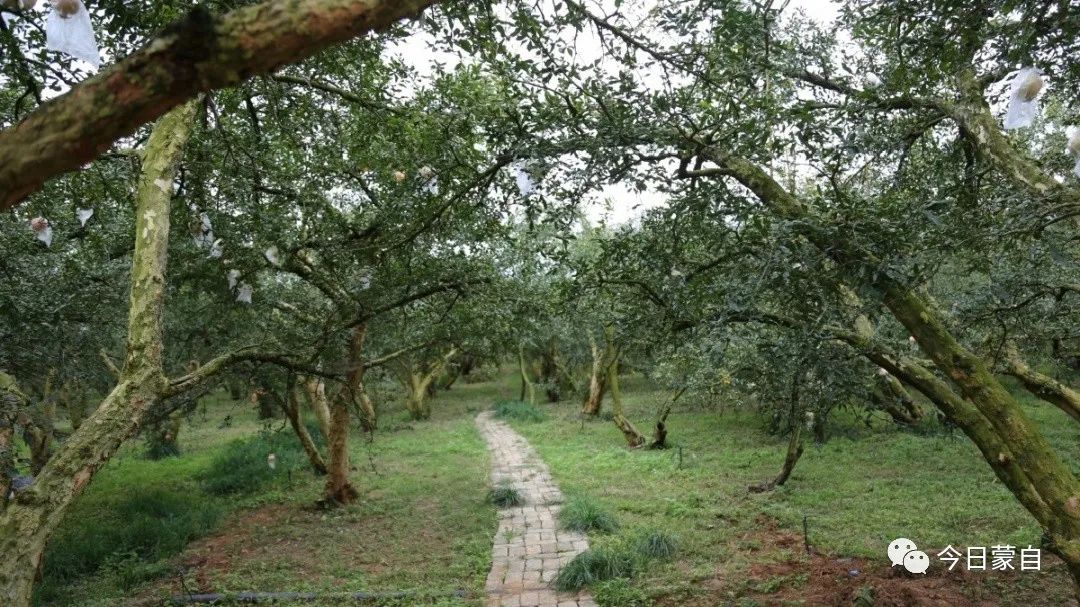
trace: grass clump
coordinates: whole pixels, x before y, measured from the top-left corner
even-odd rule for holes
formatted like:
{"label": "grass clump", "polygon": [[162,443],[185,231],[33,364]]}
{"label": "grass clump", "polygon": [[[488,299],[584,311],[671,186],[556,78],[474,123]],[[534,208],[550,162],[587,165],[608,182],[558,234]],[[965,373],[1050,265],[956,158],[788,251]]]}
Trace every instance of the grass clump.
{"label": "grass clump", "polygon": [[560,521],[563,527],[570,530],[581,532],[613,533],[618,530],[619,526],[615,518],[590,499],[580,496],[569,499],[560,511]]}
{"label": "grass clump", "polygon": [[541,422],[547,419],[546,414],[533,404],[521,401],[511,400],[503,400],[495,403],[494,408],[495,416],[502,419],[510,419],[523,422]]}
{"label": "grass clump", "polygon": [[648,559],[669,560],[674,557],[677,550],[677,539],[673,535],[663,531],[657,530],[648,530],[641,533],[637,538],[634,544],[635,548],[639,555]]}
{"label": "grass clump", "polygon": [[42,570],[43,580],[41,591],[47,594],[58,585],[101,570],[113,575],[121,588],[129,588],[160,575],[166,566],[161,561],[182,551],[191,540],[207,534],[214,529],[222,513],[221,505],[196,493],[160,488],[145,490],[132,488],[130,492],[109,504],[109,508],[77,513],[65,521],[51,541]]}
{"label": "grass clump", "polygon": [[635,575],[638,564],[634,554],[621,545],[594,547],[579,554],[561,568],[553,584],[558,591],[576,591],[603,581],[618,578],[629,578]]}
{"label": "grass clump", "polygon": [[595,600],[600,607],[651,607],[652,602],[648,595],[641,589],[633,587],[627,578],[616,578],[597,583],[592,590]]}
{"label": "grass clump", "polygon": [[[212,460],[207,470],[200,475],[203,491],[212,495],[252,494],[276,478],[283,476],[289,471],[306,465],[306,459],[297,440],[292,435],[264,433],[248,439],[233,441],[225,446]],[[275,468],[271,469],[268,463],[268,457],[271,453],[275,454],[276,460]]]}
{"label": "grass clump", "polygon": [[505,508],[518,506],[524,503],[524,499],[520,492],[511,484],[507,483],[501,483],[489,490],[488,501],[501,508]]}

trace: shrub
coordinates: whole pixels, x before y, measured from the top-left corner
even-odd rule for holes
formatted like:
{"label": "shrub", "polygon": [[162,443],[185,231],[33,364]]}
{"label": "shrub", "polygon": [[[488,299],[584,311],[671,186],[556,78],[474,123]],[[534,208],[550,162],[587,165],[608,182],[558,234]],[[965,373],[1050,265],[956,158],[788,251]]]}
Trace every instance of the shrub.
{"label": "shrub", "polygon": [[599,582],[616,578],[630,578],[636,573],[637,563],[633,553],[622,546],[611,546],[607,547],[594,547],[579,554],[561,568],[553,584],[558,591],[576,591]]}
{"label": "shrub", "polygon": [[586,498],[580,496],[569,499],[560,511],[560,521],[563,527],[567,529],[582,532],[596,531],[602,533],[612,533],[618,530],[618,524],[614,517],[600,508],[596,503]]}
{"label": "shrub", "polygon": [[[287,470],[299,468],[307,465],[307,460],[295,436],[291,434],[280,433],[272,435],[264,434],[244,440],[233,441],[215,456],[205,472],[199,476],[204,491],[212,495],[227,495],[241,493],[253,493],[276,478],[284,475]],[[274,470],[269,467],[267,460],[270,453],[274,453],[277,460]]]}
{"label": "shrub", "polygon": [[655,530],[646,531],[639,535],[635,542],[635,549],[642,557],[653,559],[668,560],[674,557],[677,550],[677,541],[675,537],[663,531]]}
{"label": "shrub", "polygon": [[643,590],[632,587],[629,580],[624,578],[617,578],[597,583],[592,589],[595,600],[600,607],[651,607],[652,601]]}
{"label": "shrub", "polygon": [[512,484],[499,484],[490,490],[488,498],[489,502],[501,508],[511,507],[520,505],[524,503],[523,497],[517,489]]}
{"label": "shrub", "polygon": [[498,401],[494,406],[495,417],[506,419],[511,419],[524,422],[542,422],[547,418],[546,414],[533,404],[520,401],[504,400],[506,401]]}

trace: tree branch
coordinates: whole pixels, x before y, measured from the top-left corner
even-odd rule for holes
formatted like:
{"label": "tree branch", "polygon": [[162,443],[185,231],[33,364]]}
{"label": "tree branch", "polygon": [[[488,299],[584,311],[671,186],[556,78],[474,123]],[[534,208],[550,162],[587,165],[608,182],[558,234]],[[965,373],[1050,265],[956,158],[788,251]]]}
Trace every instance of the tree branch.
{"label": "tree branch", "polygon": [[68,93],[42,106],[20,123],[0,133],[0,211],[6,210],[41,187],[45,180],[93,160],[117,140],[201,92],[232,86],[247,78],[311,56],[319,50],[367,32],[381,30],[404,18],[413,16],[438,0],[296,0],[289,2],[268,1],[234,10],[217,18],[203,8],[195,8],[186,18],[172,25],[142,49],[73,88]]}

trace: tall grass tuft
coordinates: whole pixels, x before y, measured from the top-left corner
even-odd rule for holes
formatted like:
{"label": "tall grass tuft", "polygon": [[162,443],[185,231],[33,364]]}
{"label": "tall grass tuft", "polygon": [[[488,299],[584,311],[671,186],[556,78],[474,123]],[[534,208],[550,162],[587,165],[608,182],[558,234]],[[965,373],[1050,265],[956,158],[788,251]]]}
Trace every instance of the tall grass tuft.
{"label": "tall grass tuft", "polygon": [[502,483],[492,488],[489,493],[488,498],[489,502],[501,508],[505,508],[518,506],[524,503],[524,498],[514,486],[508,483]]}
{"label": "tall grass tuft", "polygon": [[643,557],[648,559],[669,560],[673,558],[677,550],[677,539],[672,535],[666,532],[658,530],[648,530],[641,533],[636,539],[634,543],[635,550]]}
{"label": "tall grass tuft", "polygon": [[603,547],[594,547],[579,554],[561,568],[554,581],[555,588],[560,591],[576,591],[605,580],[634,577],[638,564],[634,554],[621,545]]}
{"label": "tall grass tuft", "polygon": [[541,422],[547,419],[546,414],[533,404],[525,402],[513,400],[505,400],[496,402],[493,408],[495,416],[501,419],[510,419],[523,422]]}
{"label": "tall grass tuft", "polygon": [[[297,439],[290,433],[264,434],[247,439],[230,442],[214,457],[209,466],[199,477],[204,492],[213,495],[251,494],[272,481],[285,475],[287,471],[307,466],[307,460]],[[275,468],[271,469],[268,464],[268,457],[272,452],[276,458]]]}
{"label": "tall grass tuft", "polygon": [[577,496],[568,500],[559,513],[560,522],[564,528],[575,531],[584,532],[614,533],[618,530],[619,526],[615,518],[590,499],[581,496]]}

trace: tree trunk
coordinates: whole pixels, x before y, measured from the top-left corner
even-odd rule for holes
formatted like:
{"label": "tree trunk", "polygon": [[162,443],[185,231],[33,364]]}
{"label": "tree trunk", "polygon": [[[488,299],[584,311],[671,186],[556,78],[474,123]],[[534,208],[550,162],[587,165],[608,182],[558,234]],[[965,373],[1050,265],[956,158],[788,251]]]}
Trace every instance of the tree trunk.
{"label": "tree trunk", "polygon": [[0,510],[4,510],[11,487],[15,472],[15,464],[14,457],[15,453],[13,420],[6,415],[0,415]]}
{"label": "tree trunk", "polygon": [[526,363],[523,345],[519,344],[518,351],[519,372],[521,380],[521,392],[519,400],[525,402],[526,394],[528,397],[528,403],[536,405],[535,385],[530,378]]}
{"label": "tree trunk", "polygon": [[589,331],[589,339],[592,356],[592,363],[587,393],[583,404],[582,413],[587,416],[596,417],[600,413],[607,380],[607,365],[605,361],[607,352],[602,353],[597,344],[593,334]]}
{"label": "tree trunk", "polygon": [[241,381],[235,377],[231,377],[227,382],[227,387],[231,400],[236,401],[242,400],[243,396],[243,385]]}
{"label": "tree trunk", "polygon": [[299,397],[296,387],[291,385],[288,389],[288,399],[282,402],[283,410],[300,442],[300,443],[316,473],[321,474],[327,474],[327,467],[325,462],[303,422],[300,412]]}
{"label": "tree trunk", "polygon": [[323,436],[329,443],[330,433],[330,409],[328,400],[325,391],[325,383],[321,380],[317,378],[307,378],[303,383],[308,404],[316,418]]}
{"label": "tree trunk", "polygon": [[[882,303],[915,339],[920,348],[959,389],[960,395],[975,408],[967,418],[953,419],[978,446],[996,472],[1002,460],[1015,459],[1019,466],[1007,470],[1018,475],[1005,483],[1045,529],[1052,550],[1066,562],[1075,581],[1080,587],[1080,482],[981,358],[962,346],[949,330],[941,315],[925,297],[877,268],[878,260],[863,250],[830,233],[813,229],[814,217],[802,201],[786,191],[762,169],[745,159],[710,151],[710,158],[783,218],[803,223],[806,227],[800,234],[844,267],[865,267],[871,277],[869,285],[882,295]],[[1004,449],[990,451],[991,444]]]}
{"label": "tree trunk", "polygon": [[792,380],[792,387],[790,397],[790,414],[791,432],[787,448],[785,459],[780,472],[774,479],[755,484],[748,487],[749,491],[759,493],[773,490],[776,486],[781,486],[787,481],[795,466],[804,452],[804,445],[801,439],[802,425],[799,415],[801,408],[799,404],[800,396],[801,376],[804,370],[800,370]]}
{"label": "tree trunk", "polygon": [[329,451],[330,459],[322,503],[327,506],[345,505],[353,502],[360,494],[351,484],[348,477],[350,469],[348,447],[348,443],[350,420],[349,405],[362,388],[361,382],[364,368],[363,359],[363,349],[367,328],[364,323],[353,329],[347,358],[346,383],[337,393],[330,407]]}
{"label": "tree trunk", "polygon": [[609,359],[607,384],[609,388],[612,401],[613,421],[622,433],[629,447],[636,448],[643,446],[647,439],[633,424],[630,420],[625,417],[619,382],[618,366],[619,368],[618,353],[613,344],[614,340],[614,328],[610,326],[605,329],[605,337],[613,354]]}
{"label": "tree trunk", "polygon": [[157,405],[167,385],[163,369],[163,315],[172,183],[195,115],[198,102],[192,102],[166,115],[154,128],[147,143],[137,195],[135,241],[132,266],[126,361],[117,384],[97,409],[49,461],[30,487],[18,495],[0,515],[0,569],[0,603],[8,607],[26,607],[30,605],[34,581],[47,541],[74,501],[85,489],[95,474],[127,439],[136,434],[147,410]]}
{"label": "tree trunk", "polygon": [[1025,388],[1035,396],[1058,407],[1076,421],[1080,421],[1080,393],[1051,377],[1041,373],[1032,368],[1023,361],[1014,345],[1010,344],[1006,348],[1005,372],[1019,379]]}

